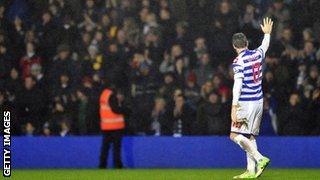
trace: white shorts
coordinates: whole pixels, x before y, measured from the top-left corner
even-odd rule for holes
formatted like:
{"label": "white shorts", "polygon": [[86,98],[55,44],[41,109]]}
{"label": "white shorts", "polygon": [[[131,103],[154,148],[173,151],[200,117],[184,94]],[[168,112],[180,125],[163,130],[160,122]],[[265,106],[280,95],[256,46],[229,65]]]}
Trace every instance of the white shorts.
{"label": "white shorts", "polygon": [[261,100],[262,101],[239,102],[239,106],[240,106],[237,112],[237,118],[239,119],[243,119],[246,121],[243,123],[231,123],[231,132],[250,135],[258,135],[263,112],[263,101]]}

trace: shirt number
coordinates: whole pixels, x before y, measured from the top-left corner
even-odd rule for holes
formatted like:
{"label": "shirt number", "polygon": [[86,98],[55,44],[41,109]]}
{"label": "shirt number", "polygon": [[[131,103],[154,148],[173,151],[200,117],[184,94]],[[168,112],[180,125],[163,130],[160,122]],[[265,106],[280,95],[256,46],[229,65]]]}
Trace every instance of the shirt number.
{"label": "shirt number", "polygon": [[252,65],[253,77],[253,79],[254,83],[258,83],[259,81],[259,77],[260,73],[259,68],[260,70],[260,63],[256,63]]}

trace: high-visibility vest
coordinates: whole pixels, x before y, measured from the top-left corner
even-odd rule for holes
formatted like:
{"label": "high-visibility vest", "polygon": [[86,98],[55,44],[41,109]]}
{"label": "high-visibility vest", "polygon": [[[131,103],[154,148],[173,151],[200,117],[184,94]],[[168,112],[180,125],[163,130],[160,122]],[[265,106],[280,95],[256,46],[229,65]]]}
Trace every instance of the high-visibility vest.
{"label": "high-visibility vest", "polygon": [[105,131],[112,130],[117,130],[124,129],[125,127],[125,125],[124,116],[121,114],[114,113],[111,108],[109,102],[110,97],[112,93],[113,92],[109,89],[105,89],[102,93],[100,97],[100,126],[101,130],[107,130]]}

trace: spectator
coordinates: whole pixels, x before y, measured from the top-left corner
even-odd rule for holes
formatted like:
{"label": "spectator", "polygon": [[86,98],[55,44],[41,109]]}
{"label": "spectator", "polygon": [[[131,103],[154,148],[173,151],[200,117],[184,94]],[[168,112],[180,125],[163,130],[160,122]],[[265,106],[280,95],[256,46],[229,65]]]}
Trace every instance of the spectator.
{"label": "spectator", "polygon": [[230,43],[232,34],[236,31],[237,27],[237,15],[233,10],[229,1],[225,0],[219,3],[217,7],[218,9],[215,11],[214,16],[215,17],[211,26],[210,31],[211,29],[210,36],[210,41],[213,42],[213,49],[215,49],[215,53],[218,58],[228,58],[227,54],[231,54],[227,52],[227,50],[232,48]]}
{"label": "spectator", "polygon": [[288,26],[288,25],[290,18],[290,12],[288,8],[285,5],[283,1],[284,0],[277,0],[273,2],[273,3],[269,8],[265,16],[272,17],[273,17],[276,23],[276,26],[275,31],[277,39],[280,39],[281,35],[281,31],[282,32],[284,27]]}
{"label": "spectator", "polygon": [[133,112],[132,117],[135,123],[136,129],[139,133],[145,134],[148,129],[148,122],[150,118],[150,114],[151,112],[150,108],[152,105],[154,97],[156,93],[156,87],[157,89],[156,82],[157,78],[156,73],[149,62],[145,60],[142,54],[135,53],[132,63],[132,70],[131,74],[132,82],[131,89],[132,87],[132,94],[133,99],[132,103],[137,105],[133,107]]}
{"label": "spectator", "polygon": [[[101,92],[104,86],[100,81],[99,78],[94,75],[93,79],[85,77],[82,81],[82,87],[77,89],[79,91],[83,92],[86,97],[87,95],[88,100],[87,104],[88,103],[86,110],[86,116],[88,120],[87,128],[89,134],[93,134],[99,131],[99,127],[98,110],[99,95]],[[78,97],[78,102],[79,100],[79,95]]]}
{"label": "spectator", "polygon": [[183,88],[185,83],[186,70],[186,66],[184,61],[183,58],[180,58],[176,60],[175,67],[175,74],[176,82],[178,86],[178,87]]}
{"label": "spectator", "polygon": [[94,103],[96,103],[97,102],[92,102],[93,100],[88,97],[89,92],[85,89],[80,89],[76,91],[77,95],[77,105],[78,103],[77,112],[77,120],[76,127],[77,125],[78,134],[81,135],[91,134],[95,132],[97,132],[96,129],[97,123],[98,125],[96,114],[95,116],[96,111],[97,111]]}
{"label": "spectator", "polygon": [[[159,22],[161,29],[163,40],[165,42],[171,41],[169,40],[173,38],[175,32],[174,31],[174,20],[172,19],[170,11],[166,8],[161,8],[160,12],[159,10],[159,15],[160,19]],[[167,5],[168,3],[164,0],[163,0],[159,3],[164,2],[166,2]]]}
{"label": "spectator", "polygon": [[83,13],[90,17],[92,20],[96,22],[98,18],[98,10],[97,8],[94,0],[86,0],[85,3],[84,11]]}
{"label": "spectator", "polygon": [[207,55],[209,58],[208,52],[208,48],[205,41],[205,38],[201,37],[199,37],[195,39],[195,43],[194,41],[195,46],[191,55],[190,63],[192,68],[196,67],[200,64],[202,64],[198,61],[200,61],[204,54],[208,54]]}
{"label": "spectator", "polygon": [[319,135],[320,133],[320,114],[318,110],[319,110],[320,106],[320,88],[318,88],[313,91],[310,103],[308,109],[309,111],[307,112],[311,113],[310,116],[308,116],[310,120],[311,121],[309,127],[314,130],[312,130],[311,135]]}
{"label": "spectator", "polygon": [[166,73],[168,74],[164,74],[164,80],[163,84],[159,89],[159,95],[164,97],[167,100],[171,99],[173,97],[174,91],[178,88],[175,81],[174,74],[172,73]]}
{"label": "spectator", "polygon": [[5,87],[8,92],[8,100],[12,102],[16,102],[17,99],[16,98],[18,94],[19,93],[20,93],[23,86],[21,85],[23,84],[20,78],[19,77],[18,71],[14,68],[13,67],[10,71],[10,75],[8,79],[6,81],[6,85]]}
{"label": "spectator", "polygon": [[29,122],[25,125],[24,130],[24,135],[28,137],[30,137],[34,136],[35,127],[30,123]]}
{"label": "spectator", "polygon": [[302,33],[303,37],[303,41],[306,42],[313,42],[314,44],[315,40],[314,35],[312,30],[311,28],[308,28],[304,29]]}
{"label": "spectator", "polygon": [[52,36],[58,32],[57,27],[57,25],[53,22],[52,18],[52,14],[48,11],[44,11],[41,18],[41,21],[36,28],[37,37],[39,37],[39,49],[41,53],[42,56],[46,59],[53,57],[56,49],[57,43],[58,43],[57,36]]}
{"label": "spectator", "polygon": [[175,137],[179,137],[187,135],[192,135],[195,116],[195,112],[185,103],[185,97],[182,95],[180,95],[175,98],[175,102],[173,112],[173,136]]}
{"label": "spectator", "polygon": [[249,45],[252,47],[257,47],[258,44],[257,41],[259,38],[259,30],[260,26],[259,23],[259,19],[258,19],[261,15],[258,8],[253,4],[255,3],[249,3],[245,5],[245,9],[244,13],[241,17],[240,21],[241,31],[242,32],[245,34],[250,34],[250,37],[248,37]]}
{"label": "spectator", "polygon": [[212,79],[212,84],[213,90],[215,90],[221,95],[223,91],[227,91],[225,92],[229,91],[227,86],[224,85],[223,82],[222,76],[218,74],[217,74],[213,76]]}
{"label": "spectator", "polygon": [[219,97],[217,93],[213,91],[208,96],[205,101],[202,102],[198,107],[197,111],[197,115],[198,133],[201,135],[226,135],[229,131],[229,122],[224,120],[226,119],[224,111],[225,111],[224,107],[219,99]]}
{"label": "spectator", "polygon": [[23,22],[20,18],[21,17],[15,17],[13,27],[14,25],[14,28],[12,32],[10,32],[11,34],[10,36],[13,38],[12,43],[13,43],[12,45],[14,49],[19,50],[15,52],[16,57],[21,57],[23,55],[24,43],[24,39],[26,28]]}
{"label": "spectator", "polygon": [[57,41],[61,44],[66,44],[70,46],[74,47],[76,41],[78,36],[78,30],[76,26],[74,24],[72,17],[69,16],[71,15],[66,15],[63,17],[62,28],[61,26],[58,32],[60,34],[59,37],[60,39]]}
{"label": "spectator", "polygon": [[63,137],[71,135],[70,130],[70,125],[66,122],[68,121],[62,121],[60,125],[60,130],[59,134],[62,138]]}
{"label": "spectator", "polygon": [[178,44],[179,45],[183,47],[186,51],[190,50],[190,41],[188,37],[188,23],[184,21],[179,21],[181,22],[177,22],[175,28],[175,35],[173,39],[168,45]]}
{"label": "spectator", "polygon": [[104,51],[107,47],[106,44],[104,35],[102,31],[96,31],[93,38],[91,42],[91,45],[96,47],[97,48],[99,52],[103,52],[103,49]]}
{"label": "spectator", "polygon": [[51,132],[51,130],[48,122],[47,122],[43,125],[42,134],[43,136],[48,137],[52,135]]}
{"label": "spectator", "polygon": [[184,89],[184,93],[186,97],[189,101],[191,105],[191,106],[195,107],[197,106],[199,101],[200,101],[201,96],[200,95],[200,88],[197,82],[197,79],[194,73],[191,72],[188,76],[186,82],[185,88]]}
{"label": "spectator", "polygon": [[62,44],[57,49],[58,54],[57,55],[54,59],[54,60],[48,74],[49,78],[49,81],[52,82],[52,85],[58,85],[59,79],[59,77],[63,74],[68,74],[71,79],[70,78],[71,83],[76,83],[78,79],[78,77],[77,66],[73,60],[70,56],[70,50],[68,45]]}
{"label": "spectator", "polygon": [[166,104],[165,99],[161,98],[156,98],[154,107],[151,113],[151,117],[150,130],[149,134],[156,136],[165,135],[172,135],[172,130],[173,126],[172,121],[170,123],[170,119],[172,119],[171,115],[168,110],[168,108]]}
{"label": "spectator", "polygon": [[80,56],[78,57],[84,57],[88,55],[88,47],[90,46],[91,42],[91,38],[92,38],[90,34],[90,33],[85,32],[87,33],[83,33],[81,37],[81,41],[79,42],[77,42],[76,46],[75,46],[77,54]]}
{"label": "spectator", "polygon": [[285,136],[292,135],[304,135],[306,132],[305,125],[305,119],[306,121],[304,108],[302,106],[299,94],[293,92],[290,96],[289,103],[286,107],[285,109],[280,116],[279,121],[279,130],[278,130],[280,135],[287,135]]}
{"label": "spectator", "polygon": [[105,76],[110,82],[114,84],[118,87],[126,87],[127,81],[126,82],[127,76],[128,75],[124,72],[127,70],[127,62],[122,58],[124,58],[119,50],[118,45],[114,42],[109,44],[108,50],[104,58],[102,65],[103,72]]}
{"label": "spectator", "polygon": [[318,67],[315,65],[314,65],[310,67],[309,75],[305,81],[304,88],[312,91],[314,90],[318,87],[320,87],[320,80]]}
{"label": "spectator", "polygon": [[12,56],[11,58],[8,52],[7,53],[7,48],[5,44],[0,44],[0,65],[1,63],[0,70],[0,85],[4,85],[4,80],[7,75],[8,77],[9,71],[9,69],[13,67],[11,66],[13,65],[11,61],[12,61]]}
{"label": "spectator", "polygon": [[58,100],[56,100],[53,104],[50,116],[49,117],[49,121],[52,126],[51,128],[54,134],[56,134],[60,136],[60,133],[62,129],[61,126],[62,122],[70,122],[72,121],[71,117],[71,113],[67,111],[65,106]]}
{"label": "spectator", "polygon": [[87,112],[88,106],[88,99],[86,95],[82,92],[78,90],[77,92],[77,96],[79,100],[78,113],[78,121],[77,125],[78,127],[78,131],[79,135],[83,135],[87,134],[88,130],[87,129],[88,118],[87,117],[88,110]]}
{"label": "spectator", "polygon": [[298,70],[299,72],[296,83],[296,89],[301,90],[302,87],[307,77],[307,68],[306,64],[302,63],[300,65],[299,63]]}
{"label": "spectator", "polygon": [[202,99],[205,99],[213,89],[213,83],[209,80],[207,81],[202,85],[201,90],[201,95]]}
{"label": "spectator", "polygon": [[47,85],[48,85],[44,76],[43,69],[42,71],[42,66],[38,64],[33,64],[31,67],[30,73],[32,77],[34,77],[37,82],[37,86],[43,91],[46,91],[47,89]]}
{"label": "spectator", "polygon": [[283,29],[281,36],[281,40],[280,40],[287,50],[288,49],[293,48],[293,33],[291,28],[289,27],[287,27]]}
{"label": "spectator", "polygon": [[203,84],[213,76],[214,70],[211,65],[210,60],[209,54],[206,53],[199,57],[199,64],[197,68],[195,68],[195,72],[197,79],[197,80],[199,84]]}
{"label": "spectator", "polygon": [[20,123],[26,125],[26,128],[27,132],[31,133],[31,131],[30,129],[35,129],[35,132],[33,130],[32,133],[39,133],[41,133],[39,131],[45,119],[43,119],[43,115],[45,112],[45,104],[44,97],[41,91],[37,88],[35,79],[29,76],[24,79],[24,85],[23,89],[19,92],[17,92],[17,96],[16,98],[18,111],[20,119]]}
{"label": "spectator", "polygon": [[263,91],[267,96],[271,96],[274,92],[275,93],[274,81],[274,77],[272,72],[271,71],[267,71],[266,73],[265,71],[265,74],[263,82],[264,82],[263,85]]}
{"label": "spectator", "polygon": [[6,8],[5,8],[4,4],[0,4],[0,29],[4,29],[3,30],[10,25],[9,24],[9,23],[5,16],[5,12]]}
{"label": "spectator", "polygon": [[22,57],[20,61],[20,67],[22,71],[22,78],[24,79],[26,77],[31,75],[31,66],[37,64],[37,65],[41,65],[41,63],[42,59],[38,56],[36,54],[34,44],[30,42],[29,41],[26,45],[26,52],[25,56]]}
{"label": "spectator", "polygon": [[58,98],[58,101],[62,102],[66,107],[70,107],[73,96],[73,91],[74,91],[70,84],[70,79],[68,75],[66,74],[61,74],[60,79],[59,86],[58,86],[54,88],[55,90],[52,95],[56,101]]}
{"label": "spectator", "polygon": [[263,120],[261,123],[261,129],[260,134],[263,135],[270,135],[268,136],[275,135],[277,132],[278,134],[278,121],[276,112],[276,108],[274,103],[272,103],[272,98],[270,97],[264,99],[264,104],[263,109],[264,107],[263,114]]}
{"label": "spectator", "polygon": [[171,56],[167,54],[167,52],[164,53],[164,58],[161,64],[160,65],[160,69],[159,69],[161,73],[173,72],[174,70],[174,59],[170,57]]}
{"label": "spectator", "polygon": [[33,30],[29,30],[26,32],[25,39],[25,43],[34,43],[32,44],[37,45],[39,44],[39,40],[38,39],[35,35],[35,32]]}
{"label": "spectator", "polygon": [[102,69],[103,60],[104,60],[102,55],[99,53],[99,49],[95,46],[94,45],[90,45],[88,48],[87,53],[88,51],[88,55],[83,57],[82,64],[81,63],[82,71],[83,76],[91,76],[95,73],[103,72]]}
{"label": "spectator", "polygon": [[316,60],[316,50],[313,43],[310,41],[306,41],[305,43],[304,41],[304,46],[303,50],[300,51],[300,55],[299,53],[301,59],[305,62],[310,63],[314,63]]}

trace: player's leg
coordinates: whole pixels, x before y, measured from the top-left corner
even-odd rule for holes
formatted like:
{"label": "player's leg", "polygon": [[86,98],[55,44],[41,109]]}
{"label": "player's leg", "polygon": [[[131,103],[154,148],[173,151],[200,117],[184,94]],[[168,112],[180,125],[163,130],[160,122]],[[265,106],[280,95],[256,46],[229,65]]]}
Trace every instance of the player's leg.
{"label": "player's leg", "polygon": [[[255,174],[256,172],[256,162],[254,158],[248,153],[246,153],[247,159],[247,170],[250,174],[251,173]],[[251,135],[250,140],[255,148],[257,148],[255,141],[253,136],[252,136]],[[252,138],[253,137],[253,140]]]}
{"label": "player's leg", "polygon": [[[270,162],[270,159],[264,156],[263,158],[257,161],[257,166],[256,177],[259,177],[263,172]],[[255,145],[257,147],[256,141],[254,137],[251,141],[252,141],[253,145]]]}
{"label": "player's leg", "polygon": [[[247,171],[251,172],[249,173],[254,173],[255,175],[256,171],[256,162],[254,158],[248,153],[246,153],[247,159]],[[254,147],[258,150],[256,140],[254,136],[252,135],[251,134],[250,140]]]}
{"label": "player's leg", "polygon": [[[252,123],[252,128],[251,133],[254,135],[258,135],[260,127],[261,119],[262,121],[263,107],[263,103],[259,103],[255,105],[255,109],[254,118],[255,120],[253,124]],[[259,177],[268,165],[270,163],[270,159],[266,157],[261,158],[263,159],[257,160],[257,168],[256,177]],[[258,149],[257,146],[257,144],[254,136],[252,136],[251,139],[252,144]]]}
{"label": "player's leg", "polygon": [[[235,139],[238,135],[243,134],[249,134],[248,127],[248,122],[245,123],[232,123],[231,126],[231,131],[230,136],[231,140],[238,144],[243,149],[242,145],[235,141]],[[247,159],[247,168],[245,172],[232,178],[237,179],[250,178],[255,177],[255,161],[254,159],[247,151],[246,155]],[[237,115],[239,119],[248,119],[248,108],[247,103],[241,103],[239,104],[240,108],[238,110]]]}
{"label": "player's leg", "polygon": [[[256,177],[256,162],[254,158],[248,153],[246,153],[247,161],[247,170],[243,173],[237,176],[234,176],[234,179],[246,179]],[[255,139],[253,135],[252,137],[251,135],[250,140],[253,144],[255,147],[256,149],[257,147],[256,141]]]}
{"label": "player's leg", "polygon": [[102,147],[101,145],[100,157],[99,168],[106,168],[107,164],[107,159],[110,146],[111,141],[111,137],[109,133],[105,132],[103,132]]}
{"label": "player's leg", "polygon": [[244,135],[232,132],[230,134],[231,141],[232,140],[242,148],[245,152],[249,153],[249,155],[253,157],[256,161],[258,161],[263,158],[263,157],[257,150],[251,141],[246,137]]}
{"label": "player's leg", "polygon": [[250,138],[254,121],[255,120],[254,118],[255,108],[251,103],[245,102],[243,102],[239,104],[241,108],[240,109],[237,113],[238,118],[241,119],[245,119],[245,123],[232,123],[231,131],[230,136],[231,140],[233,141],[241,147],[247,154],[247,171],[244,173],[238,176],[234,177],[235,178],[250,178],[255,177],[255,161],[256,161],[263,158],[263,157],[257,150],[256,145],[251,142]]}
{"label": "player's leg", "polygon": [[[233,122],[231,129],[230,138],[236,143],[252,157],[257,161],[263,158],[263,157],[257,150],[256,146],[249,139],[252,134],[253,129],[257,127],[257,126],[260,122],[259,121],[257,125],[256,118],[256,115],[258,111],[257,109],[257,105],[256,103],[246,102],[241,102],[243,103],[239,103],[240,107],[240,109],[237,113],[238,118],[241,119],[245,119],[245,123],[239,124],[236,123],[236,126]],[[243,135],[244,134],[249,135],[248,138]]]}
{"label": "player's leg", "polygon": [[[232,177],[235,179],[245,179],[254,178],[255,176],[255,161],[253,157],[250,154],[247,149],[248,149],[248,147],[252,146],[249,139],[246,137],[242,135],[237,133],[231,132],[230,135],[231,140],[238,144],[245,152],[246,150],[247,158],[247,170],[243,173],[239,175]],[[251,159],[248,159],[249,158]]]}
{"label": "player's leg", "polygon": [[[247,152],[246,151],[247,165],[247,172],[250,174],[255,174],[256,172],[256,162],[254,158],[255,157],[253,157]],[[251,135],[249,140],[250,140],[255,148],[257,148],[255,141],[254,136]]]}

